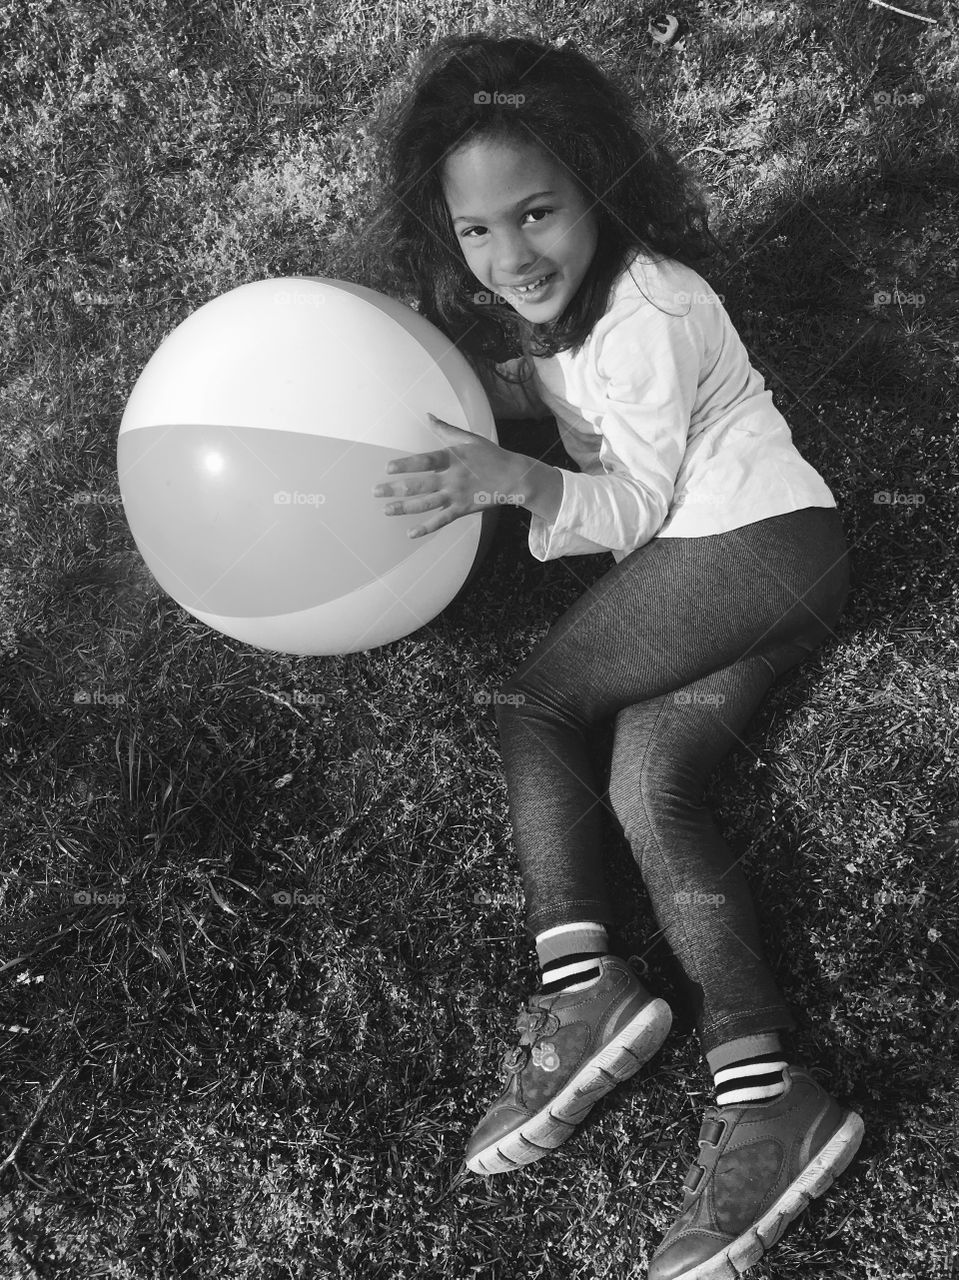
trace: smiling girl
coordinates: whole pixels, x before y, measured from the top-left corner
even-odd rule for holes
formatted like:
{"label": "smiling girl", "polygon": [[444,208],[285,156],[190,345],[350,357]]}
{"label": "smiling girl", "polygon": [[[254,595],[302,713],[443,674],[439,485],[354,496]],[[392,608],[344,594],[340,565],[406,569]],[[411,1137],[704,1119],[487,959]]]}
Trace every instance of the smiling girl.
{"label": "smiling girl", "polygon": [[485,1175],[507,1172],[547,1155],[568,1137],[598,1099],[654,1056],[670,1030],[671,1011],[609,947],[613,913],[604,876],[600,824],[602,798],[585,732],[600,720],[616,724],[608,796],[639,866],[658,923],[681,966],[716,1095],[699,1132],[699,1153],[684,1183],[681,1213],[650,1261],[651,1280],[704,1280],[744,1272],[851,1160],[862,1138],[862,1119],[833,1099],[787,1047],[795,1022],[764,957],[748,884],[701,797],[711,773],[738,742],[774,681],[832,635],[849,590],[848,552],[835,499],[822,477],[803,459],[717,295],[693,266],[714,243],[701,197],[685,170],[639,121],[627,92],[570,44],[561,49],[529,39],[453,36],[427,50],[413,84],[388,119],[384,202],[375,241],[395,276],[417,292],[420,312],[453,339],[478,371],[499,416],[554,417],[576,472],[550,466],[434,418],[437,450],[396,459],[375,494],[390,499],[386,514],[421,514],[421,538],[505,494],[530,510],[529,550],[538,561],[611,551],[616,563],[550,629],[495,700],[512,828],[542,981],[518,1019],[520,1044],[503,1058],[506,1087],[474,1129],[466,1154],[468,1168]]}

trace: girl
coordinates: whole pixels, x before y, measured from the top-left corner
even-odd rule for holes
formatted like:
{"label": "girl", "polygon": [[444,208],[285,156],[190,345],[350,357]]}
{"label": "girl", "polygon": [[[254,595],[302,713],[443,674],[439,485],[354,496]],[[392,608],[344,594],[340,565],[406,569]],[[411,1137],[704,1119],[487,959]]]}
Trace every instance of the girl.
{"label": "girl", "polygon": [[519,1016],[520,1044],[503,1059],[507,1087],[475,1128],[466,1153],[469,1168],[484,1175],[505,1172],[547,1155],[570,1135],[598,1098],[639,1069],[660,1048],[672,1013],[610,949],[611,911],[600,854],[600,791],[584,738],[589,725],[616,718],[608,796],[637,860],[658,921],[689,982],[700,1042],[715,1084],[678,1218],[651,1260],[652,1280],[704,1280],[745,1271],[852,1159],[863,1133],[862,1119],[829,1096],[786,1046],[793,1019],[765,960],[744,875],[701,800],[709,775],[740,738],[774,680],[830,636],[849,592],[848,552],[833,493],[801,455],[717,296],[692,266],[714,243],[703,199],[679,163],[636,122],[626,92],[573,47],[477,35],[446,37],[427,51],[410,93],[387,113],[387,198],[376,224],[375,254],[418,292],[420,310],[467,353],[500,416],[553,416],[578,472],[559,470],[433,418],[437,451],[395,459],[374,495],[391,498],[386,514],[422,514],[418,537],[503,499],[530,509],[529,550],[539,561],[611,550],[616,563],[551,629],[501,692],[496,707],[514,836],[543,984]]}

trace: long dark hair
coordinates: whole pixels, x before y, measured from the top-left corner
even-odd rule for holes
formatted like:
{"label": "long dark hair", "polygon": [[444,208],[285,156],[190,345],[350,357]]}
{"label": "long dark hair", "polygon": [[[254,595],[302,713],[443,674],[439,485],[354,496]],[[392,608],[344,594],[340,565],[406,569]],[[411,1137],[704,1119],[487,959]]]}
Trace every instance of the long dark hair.
{"label": "long dark hair", "polygon": [[[370,136],[377,150],[381,198],[363,238],[370,263],[396,294],[416,297],[418,310],[457,344],[478,373],[494,374],[493,365],[519,354],[545,356],[580,347],[608,307],[611,286],[638,248],[694,266],[717,251],[728,252],[709,228],[707,204],[695,178],[674,156],[656,129],[640,119],[627,87],[568,42],[563,48],[529,38],[472,34],[444,36],[420,55],[385,97],[370,124]],[[593,206],[598,228],[597,249],[586,277],[560,317],[547,324],[532,324],[496,295],[482,292],[459,247],[441,187],[442,161],[461,147],[480,140],[542,144],[569,171]]]}

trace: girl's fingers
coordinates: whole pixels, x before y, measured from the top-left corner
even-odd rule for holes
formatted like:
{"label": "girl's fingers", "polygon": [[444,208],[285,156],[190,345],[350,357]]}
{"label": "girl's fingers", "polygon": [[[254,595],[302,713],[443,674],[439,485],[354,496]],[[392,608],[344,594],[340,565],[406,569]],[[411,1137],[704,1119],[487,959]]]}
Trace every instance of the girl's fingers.
{"label": "girl's fingers", "polygon": [[438,530],[453,522],[449,519],[440,517],[426,524],[415,526],[407,530],[407,536],[411,538],[416,538]]}
{"label": "girl's fingers", "polygon": [[417,472],[443,470],[447,464],[447,449],[440,450],[421,454],[407,455],[401,458],[391,459],[386,466],[387,473],[392,474],[403,472]]}
{"label": "girl's fingers", "polygon": [[444,493],[435,493],[419,498],[390,502],[384,509],[387,515],[414,514],[439,509],[448,505]]}
{"label": "girl's fingers", "polygon": [[429,478],[418,480],[412,479],[398,481],[391,483],[380,483],[371,490],[374,497],[409,497],[421,493],[433,493],[437,492],[434,481]]}

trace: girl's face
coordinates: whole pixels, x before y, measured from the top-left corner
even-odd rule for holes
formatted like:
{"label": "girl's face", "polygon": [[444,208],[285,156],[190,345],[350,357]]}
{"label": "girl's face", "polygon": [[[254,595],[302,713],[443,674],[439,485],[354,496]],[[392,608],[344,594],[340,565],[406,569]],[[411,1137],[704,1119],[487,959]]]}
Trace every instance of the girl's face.
{"label": "girl's face", "polygon": [[[486,289],[503,296],[514,309],[532,323],[543,324],[559,317],[575,294],[594,256],[598,233],[593,209],[565,167],[533,144],[486,141],[471,143],[446,159],[441,170],[441,184],[455,233],[470,270]],[[527,293],[515,292],[512,286],[537,281],[547,275],[546,283]]]}

